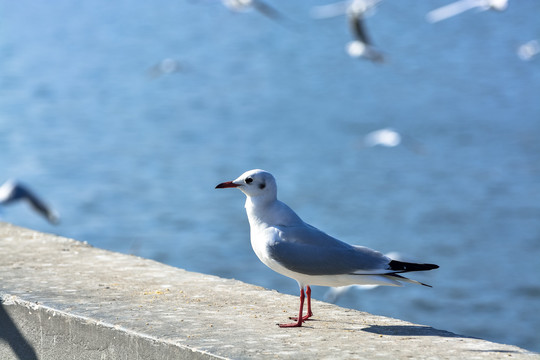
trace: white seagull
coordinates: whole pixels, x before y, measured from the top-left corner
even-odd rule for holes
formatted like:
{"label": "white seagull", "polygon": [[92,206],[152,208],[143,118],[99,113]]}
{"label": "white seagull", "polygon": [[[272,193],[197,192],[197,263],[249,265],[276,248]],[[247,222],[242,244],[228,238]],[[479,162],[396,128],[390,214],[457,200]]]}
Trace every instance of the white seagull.
{"label": "white seagull", "polygon": [[165,58],[159,62],[148,69],[147,73],[150,77],[155,78],[164,75],[168,75],[179,72],[183,70],[183,66],[179,61],[172,58]]}
{"label": "white seagull", "polygon": [[16,201],[25,200],[39,213],[45,217],[50,223],[57,224],[60,218],[58,214],[46,204],[23,184],[14,180],[7,180],[0,188],[0,205],[8,205]]}
{"label": "white seagull", "polygon": [[[348,244],[330,236],[305,222],[289,207],[277,199],[277,186],[273,175],[263,170],[257,169],[245,172],[235,180],[218,184],[215,188],[239,188],[247,197],[245,206],[250,226],[250,233],[252,248],[260,260],[274,271],[294,279],[298,282],[300,289],[300,305],[299,314],[294,323],[277,324],[281,327],[301,327],[302,323],[313,315],[311,308],[311,292],[310,285],[331,286],[343,286],[355,284],[401,286],[401,282],[410,282],[430,286],[399,275],[404,272],[437,269],[437,265],[404,262],[393,260],[379,252],[366,247]],[[303,316],[303,305],[307,294],[307,314]]]}
{"label": "white seagull", "polygon": [[540,41],[538,40],[532,40],[518,47],[518,55],[522,60],[527,61],[531,60],[540,53]]}
{"label": "white seagull", "polygon": [[367,11],[377,3],[372,3],[366,0],[354,0],[347,9],[347,16],[352,33],[355,39],[347,44],[347,52],[352,57],[363,57],[376,63],[380,63],[384,62],[384,55],[376,49],[368,36],[364,23],[364,16]]}
{"label": "white seagull", "polygon": [[389,147],[393,147],[398,146],[401,142],[401,135],[396,131],[390,128],[384,128],[368,133],[364,138],[364,143],[366,147],[371,147],[379,145]]}

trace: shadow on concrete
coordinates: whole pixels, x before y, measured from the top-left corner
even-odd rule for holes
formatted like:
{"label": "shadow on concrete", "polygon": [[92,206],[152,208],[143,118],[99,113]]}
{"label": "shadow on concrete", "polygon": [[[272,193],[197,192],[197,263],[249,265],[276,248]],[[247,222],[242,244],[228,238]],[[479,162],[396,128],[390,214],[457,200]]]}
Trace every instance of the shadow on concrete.
{"label": "shadow on concrete", "polygon": [[381,335],[396,336],[429,336],[450,337],[469,338],[473,338],[473,337],[458,335],[447,331],[435,329],[431,327],[427,326],[404,325],[386,326],[373,325],[366,328],[363,328],[362,331],[373,333]]}
{"label": "shadow on concrete", "polygon": [[19,330],[14,322],[4,308],[4,306],[0,301],[0,341],[7,343],[11,348],[19,360],[37,360],[38,358],[34,349],[24,337]]}
{"label": "shadow on concrete", "polygon": [[[494,349],[480,350],[476,350],[473,349],[468,351],[475,352],[486,353],[491,352],[495,353],[508,354],[508,356],[511,356],[511,354],[520,354],[524,353],[519,351],[513,350],[502,350]],[[536,353],[530,352],[530,353],[531,355]]]}

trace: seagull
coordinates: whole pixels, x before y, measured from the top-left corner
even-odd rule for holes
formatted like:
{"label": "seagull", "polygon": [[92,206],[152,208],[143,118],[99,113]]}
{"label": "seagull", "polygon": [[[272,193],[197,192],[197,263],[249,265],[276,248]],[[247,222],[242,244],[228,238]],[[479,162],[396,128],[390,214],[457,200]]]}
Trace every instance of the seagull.
{"label": "seagull", "polygon": [[183,67],[181,63],[177,60],[170,58],[166,58],[149,68],[147,72],[150,77],[155,78],[164,75],[168,75],[182,71]]}
{"label": "seagull", "polygon": [[391,128],[384,128],[377,130],[373,131],[363,136],[363,147],[373,147],[377,146],[390,147],[395,147],[402,144],[407,148],[415,153],[420,154],[426,153],[424,147],[422,143],[411,136],[404,135]]}
{"label": "seagull", "polygon": [[[247,196],[245,206],[250,226],[250,235],[252,248],[260,260],[273,270],[297,281],[300,289],[300,305],[298,318],[292,318],[295,322],[291,323],[277,324],[281,327],[301,327],[303,322],[313,316],[311,308],[311,285],[336,287],[355,284],[401,286],[401,282],[407,282],[430,286],[400,275],[406,272],[431,270],[439,267],[433,264],[413,263],[394,260],[379,252],[366,247],[345,243],[304,222],[290,207],[277,199],[277,186],[274,176],[267,171],[256,169],[244,173],[234,180],[218,184],[215,189],[230,188],[238,188]],[[303,305],[307,295],[307,314],[303,316]]]}
{"label": "seagull", "polygon": [[0,205],[7,205],[20,200],[27,200],[33,208],[47,219],[51,224],[58,224],[60,219],[59,215],[54,210],[49,207],[39,198],[23,184],[14,180],[7,180],[0,188]]}
{"label": "seagull", "polygon": [[364,143],[366,147],[371,147],[379,145],[389,147],[393,147],[398,146],[401,142],[401,135],[396,131],[390,128],[384,128],[368,133],[364,138]]}
{"label": "seagull", "polygon": [[540,41],[538,40],[531,40],[526,43],[522,44],[518,49],[518,55],[522,60],[527,61],[531,60],[540,53]]}
{"label": "seagull", "polygon": [[433,23],[441,21],[460,14],[471,9],[476,8],[480,11],[493,10],[501,12],[507,9],[508,4],[508,0],[459,0],[454,2],[433,10],[426,14],[426,20],[431,23]]}
{"label": "seagull", "polygon": [[364,18],[371,13],[372,13],[376,6],[381,0],[347,0],[325,5],[313,7],[310,12],[312,18],[320,19],[329,18],[346,14],[348,19],[351,31],[355,39],[346,45],[346,51],[352,57],[363,57],[374,62],[382,63],[385,60],[383,54],[376,50],[368,37],[364,24]]}
{"label": "seagull", "polygon": [[364,15],[374,4],[366,0],[354,0],[347,9],[347,16],[352,33],[355,39],[347,44],[347,52],[352,57],[363,57],[373,62],[380,63],[384,62],[384,57],[382,53],[375,49],[367,34],[364,24]]}

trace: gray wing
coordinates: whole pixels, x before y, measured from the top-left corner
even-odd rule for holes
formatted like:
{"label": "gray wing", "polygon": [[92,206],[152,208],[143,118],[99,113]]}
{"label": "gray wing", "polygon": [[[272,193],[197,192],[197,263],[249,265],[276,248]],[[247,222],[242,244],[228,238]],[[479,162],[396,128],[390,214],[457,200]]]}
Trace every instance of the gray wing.
{"label": "gray wing", "polygon": [[48,221],[54,224],[58,223],[59,219],[57,214],[40,199],[37,195],[32,192],[29,188],[22,184],[17,182],[13,182],[11,191],[8,196],[3,203],[8,204],[12,202],[23,200],[27,200],[32,207],[38,212],[42,215],[47,218]]}
{"label": "gray wing", "polygon": [[254,0],[252,3],[253,7],[262,14],[275,21],[276,21],[290,29],[293,30],[295,29],[295,23],[292,22],[291,19],[273,7],[272,7],[266,3],[259,0]]}
{"label": "gray wing", "polygon": [[283,18],[282,14],[279,12],[274,8],[264,2],[260,1],[253,1],[252,3],[254,8],[260,12],[264,15],[274,20],[282,20]]}
{"label": "gray wing", "polygon": [[379,274],[392,273],[389,267],[390,259],[377,251],[364,247],[350,245],[332,237],[311,226],[283,227],[278,227],[280,240],[273,243],[269,247],[270,256],[288,269],[300,273],[311,275],[365,274]]}

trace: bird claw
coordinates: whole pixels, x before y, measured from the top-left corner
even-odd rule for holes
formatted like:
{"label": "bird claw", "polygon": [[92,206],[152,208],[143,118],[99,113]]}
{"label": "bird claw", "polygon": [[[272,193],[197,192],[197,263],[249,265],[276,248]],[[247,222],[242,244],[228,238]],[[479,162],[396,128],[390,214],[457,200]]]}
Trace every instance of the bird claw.
{"label": "bird claw", "polygon": [[296,327],[300,327],[302,326],[302,322],[298,322],[294,323],[282,324],[276,324],[281,328]]}
{"label": "bird claw", "polygon": [[[310,319],[313,315],[313,313],[308,313],[308,314],[302,317],[302,322]],[[296,321],[298,321],[298,317],[289,317],[289,319]]]}

